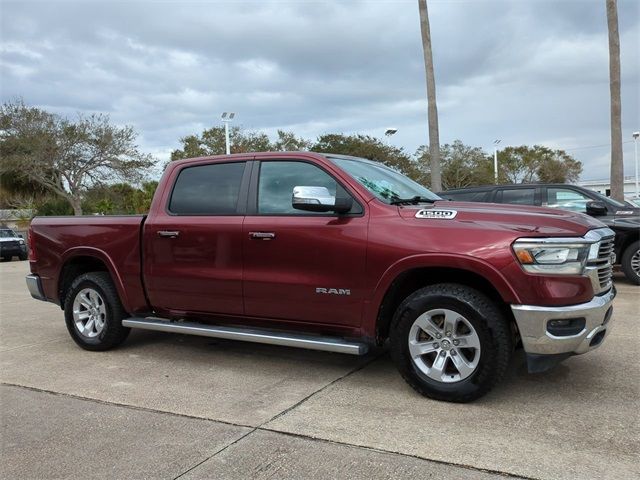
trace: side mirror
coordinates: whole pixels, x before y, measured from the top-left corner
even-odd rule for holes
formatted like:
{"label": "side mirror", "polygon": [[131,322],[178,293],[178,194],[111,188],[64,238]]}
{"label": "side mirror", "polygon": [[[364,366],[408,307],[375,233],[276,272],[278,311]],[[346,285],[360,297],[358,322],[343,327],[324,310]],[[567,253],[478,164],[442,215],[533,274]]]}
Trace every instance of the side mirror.
{"label": "side mirror", "polygon": [[308,186],[297,186],[293,188],[292,203],[293,208],[300,210],[316,212],[328,212],[332,211],[338,213],[346,213],[351,210],[353,202],[352,198],[336,198],[330,194],[326,187]]}
{"label": "side mirror", "polygon": [[603,216],[607,214],[607,209],[605,204],[601,201],[591,201],[586,204],[586,213],[591,216]]}

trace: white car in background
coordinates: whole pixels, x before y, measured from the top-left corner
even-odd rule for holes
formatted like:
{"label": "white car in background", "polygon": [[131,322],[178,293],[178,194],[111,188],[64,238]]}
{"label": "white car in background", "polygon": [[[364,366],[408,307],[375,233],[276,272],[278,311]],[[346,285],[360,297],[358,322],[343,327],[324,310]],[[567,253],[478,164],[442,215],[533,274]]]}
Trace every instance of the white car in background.
{"label": "white car in background", "polygon": [[25,240],[11,229],[7,228],[0,228],[0,261],[10,261],[15,256],[19,257],[20,260],[26,260],[28,256],[27,247]]}

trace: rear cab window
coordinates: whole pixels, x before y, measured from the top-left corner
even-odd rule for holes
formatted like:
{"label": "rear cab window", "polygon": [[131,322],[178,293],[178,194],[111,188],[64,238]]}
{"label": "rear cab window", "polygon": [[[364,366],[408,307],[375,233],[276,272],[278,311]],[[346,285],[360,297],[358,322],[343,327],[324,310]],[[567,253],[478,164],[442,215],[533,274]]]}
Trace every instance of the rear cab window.
{"label": "rear cab window", "polygon": [[245,168],[246,162],[234,162],[230,163],[217,163],[185,167],[179,173],[173,187],[168,207],[169,213],[175,215],[233,215],[237,213],[240,194],[240,188]]}

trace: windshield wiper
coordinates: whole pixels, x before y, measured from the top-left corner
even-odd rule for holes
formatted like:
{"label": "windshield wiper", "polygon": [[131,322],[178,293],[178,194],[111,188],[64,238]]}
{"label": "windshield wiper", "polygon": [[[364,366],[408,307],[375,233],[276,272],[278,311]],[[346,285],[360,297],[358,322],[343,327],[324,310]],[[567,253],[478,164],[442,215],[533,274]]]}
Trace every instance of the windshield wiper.
{"label": "windshield wiper", "polygon": [[414,205],[420,203],[434,203],[436,200],[420,196],[416,196],[409,198],[399,198],[397,197],[389,203],[392,205],[397,205],[410,204]]}

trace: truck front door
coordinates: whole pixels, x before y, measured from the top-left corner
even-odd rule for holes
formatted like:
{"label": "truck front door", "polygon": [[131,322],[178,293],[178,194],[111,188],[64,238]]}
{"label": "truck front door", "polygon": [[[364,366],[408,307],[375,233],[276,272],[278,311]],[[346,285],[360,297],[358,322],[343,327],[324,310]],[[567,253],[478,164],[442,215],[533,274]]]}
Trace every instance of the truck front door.
{"label": "truck front door", "polygon": [[365,295],[364,282],[367,235],[367,219],[362,205],[355,201],[351,212],[346,214],[319,213],[297,210],[292,207],[292,191],[295,186],[324,186],[333,194],[350,195],[330,173],[316,164],[300,160],[263,160],[254,172],[243,232],[244,256],[244,302],[246,315],[320,324],[359,327]]}

